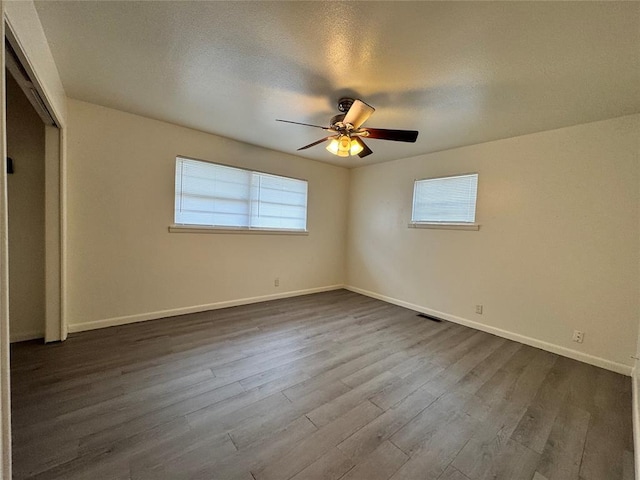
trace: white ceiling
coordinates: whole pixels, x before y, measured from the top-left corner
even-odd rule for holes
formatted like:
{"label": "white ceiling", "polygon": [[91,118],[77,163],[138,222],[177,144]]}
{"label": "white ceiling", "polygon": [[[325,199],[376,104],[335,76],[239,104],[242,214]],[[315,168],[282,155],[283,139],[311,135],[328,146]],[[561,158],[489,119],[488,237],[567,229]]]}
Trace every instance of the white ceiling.
{"label": "white ceiling", "polygon": [[320,145],[300,153],[304,157],[349,166],[386,161],[445,149],[640,112],[640,2],[264,2],[143,2],[41,1],[35,3],[67,93],[71,97],[178,124],[288,153],[325,136],[323,130],[275,122],[276,117],[325,126],[336,112],[336,101],[344,95],[358,97],[378,109],[364,126],[420,130],[416,144],[366,140],[374,154],[363,159],[334,157]]}

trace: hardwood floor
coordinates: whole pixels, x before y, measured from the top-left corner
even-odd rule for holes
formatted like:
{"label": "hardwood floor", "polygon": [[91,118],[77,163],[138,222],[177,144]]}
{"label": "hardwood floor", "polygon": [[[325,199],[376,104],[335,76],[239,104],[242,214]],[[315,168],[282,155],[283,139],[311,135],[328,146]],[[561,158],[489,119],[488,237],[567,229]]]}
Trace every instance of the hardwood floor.
{"label": "hardwood floor", "polygon": [[69,479],[372,480],[438,479],[443,480],[619,480],[633,480],[630,378],[448,322],[437,323],[417,316],[415,312],[343,290],[75,334],[66,343],[43,346],[34,341],[12,345],[12,366],[14,478]]}

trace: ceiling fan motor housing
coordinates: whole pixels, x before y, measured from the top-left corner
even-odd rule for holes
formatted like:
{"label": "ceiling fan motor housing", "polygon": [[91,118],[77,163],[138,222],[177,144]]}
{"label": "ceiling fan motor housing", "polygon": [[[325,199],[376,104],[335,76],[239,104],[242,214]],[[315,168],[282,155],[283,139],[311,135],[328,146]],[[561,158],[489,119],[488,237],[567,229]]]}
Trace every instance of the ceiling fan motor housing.
{"label": "ceiling fan motor housing", "polygon": [[330,121],[330,124],[331,128],[338,130],[342,127],[342,123],[345,117],[345,114],[340,114],[333,116]]}
{"label": "ceiling fan motor housing", "polygon": [[338,102],[338,109],[339,111],[344,113],[348,112],[354,102],[353,98],[342,97]]}

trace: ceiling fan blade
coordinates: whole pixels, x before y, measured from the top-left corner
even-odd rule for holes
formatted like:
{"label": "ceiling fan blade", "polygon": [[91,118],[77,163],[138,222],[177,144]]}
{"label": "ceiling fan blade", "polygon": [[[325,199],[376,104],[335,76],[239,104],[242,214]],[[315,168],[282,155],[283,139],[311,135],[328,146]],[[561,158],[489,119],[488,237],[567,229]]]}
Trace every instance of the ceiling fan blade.
{"label": "ceiling fan blade", "polygon": [[298,151],[301,150],[307,149],[314,146],[319,144],[331,138],[332,138],[332,136],[328,136],[317,141],[302,147],[297,149]]}
{"label": "ceiling fan blade", "polygon": [[371,149],[364,143],[360,137],[351,137],[355,139],[355,141],[364,149],[357,155],[361,158],[363,158],[373,153]]}
{"label": "ceiling fan blade", "polygon": [[360,127],[371,115],[375,110],[374,108],[365,103],[360,100],[356,99],[351,106],[345,116],[343,122],[351,124],[356,129]]}
{"label": "ceiling fan blade", "polygon": [[367,138],[387,140],[406,142],[415,142],[417,138],[419,133],[418,131],[404,130],[377,129],[375,128],[364,128],[368,133]]}
{"label": "ceiling fan blade", "polygon": [[276,119],[276,121],[281,122],[295,124],[300,125],[313,127],[318,128],[320,128],[324,130],[331,130],[331,128],[322,126],[315,125],[304,123],[292,121],[284,120],[280,119]]}

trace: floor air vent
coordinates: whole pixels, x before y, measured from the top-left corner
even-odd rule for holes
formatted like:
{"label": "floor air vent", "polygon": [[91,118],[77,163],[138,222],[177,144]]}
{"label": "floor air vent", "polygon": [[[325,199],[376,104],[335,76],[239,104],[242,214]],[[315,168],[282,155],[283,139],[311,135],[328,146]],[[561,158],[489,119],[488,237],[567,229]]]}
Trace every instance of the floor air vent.
{"label": "floor air vent", "polygon": [[424,318],[437,322],[442,322],[443,320],[439,318],[422,313],[418,313],[417,316],[420,317]]}

